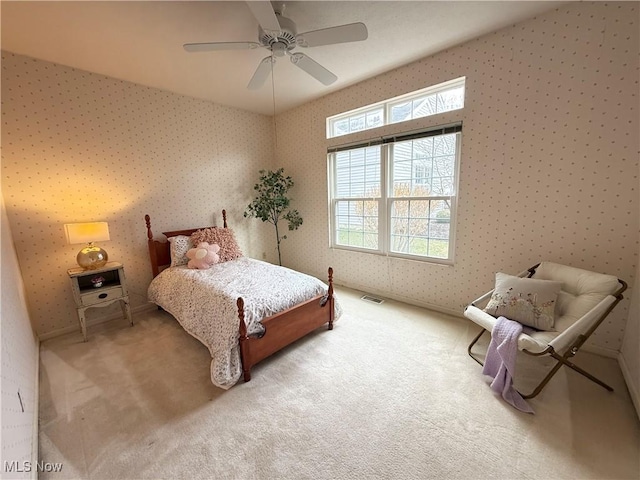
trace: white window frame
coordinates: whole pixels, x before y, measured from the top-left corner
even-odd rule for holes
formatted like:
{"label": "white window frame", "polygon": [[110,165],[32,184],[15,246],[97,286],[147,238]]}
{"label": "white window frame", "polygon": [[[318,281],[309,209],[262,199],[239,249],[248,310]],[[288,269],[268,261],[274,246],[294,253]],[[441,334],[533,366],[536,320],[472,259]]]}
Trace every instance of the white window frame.
{"label": "white window frame", "polygon": [[[407,102],[418,100],[422,98],[456,89],[460,87],[465,88],[466,77],[461,77],[389,99],[326,118],[326,138],[333,138],[380,127],[386,125],[401,123],[402,122],[391,122],[391,109],[395,106]],[[382,124],[376,126],[353,131],[338,135],[334,135],[333,130],[336,123],[345,120],[350,120],[359,116],[382,108]],[[434,112],[433,115],[456,110],[452,109],[439,112]],[[464,94],[463,92],[462,105],[459,109],[464,108]],[[416,118],[423,118],[423,116],[404,120],[405,121],[410,121]]]}
{"label": "white window frame", "polygon": [[[382,239],[380,233],[384,217],[379,213],[385,208],[382,202],[385,196],[384,193],[386,182],[385,160],[384,155],[384,148],[380,153],[380,185],[381,195],[379,198],[373,197],[337,197],[337,167],[335,159],[335,152],[327,155],[331,157],[328,163],[330,172],[329,174],[330,184],[330,203],[331,207],[330,218],[331,232],[330,236],[331,240],[331,246],[335,245],[339,248],[349,250],[382,254],[385,250],[381,245]],[[347,245],[337,244],[336,233],[336,222],[338,203],[342,201],[377,201],[378,205],[378,249],[351,246]],[[375,146],[374,142],[367,145],[362,145],[362,147]],[[350,150],[350,148],[346,148],[343,150]],[[354,150],[359,147],[355,147]]]}
{"label": "white window frame", "polygon": [[[457,123],[452,125],[442,126],[408,134],[400,135],[352,145],[346,145],[329,149],[328,153],[330,241],[330,248],[368,253],[435,263],[454,264],[456,219],[462,134],[462,123]],[[393,191],[391,170],[393,165],[391,157],[391,151],[395,140],[401,141],[410,136],[415,139],[431,136],[445,135],[456,133],[456,148],[453,185],[453,194],[446,196],[394,197],[389,194]],[[448,254],[447,258],[412,254],[391,251],[392,204],[396,201],[412,201],[414,200],[448,200],[450,204],[450,209]],[[380,145],[380,186],[381,194],[380,198],[356,197],[336,198],[337,179],[336,152],[367,147]],[[377,201],[378,205],[378,249],[339,244],[337,240],[337,231],[338,201]]]}
{"label": "white window frame", "polygon": [[[389,109],[385,108],[384,102],[360,108],[339,116],[328,119],[327,124],[327,138],[332,138],[372,129],[374,128],[378,128],[387,124],[387,117]],[[344,120],[350,122],[351,120],[363,115],[365,116],[365,123],[366,121],[366,114],[376,112],[377,110],[381,110],[382,120],[382,124],[374,126],[352,131],[338,135],[333,135],[333,129],[336,124]]]}

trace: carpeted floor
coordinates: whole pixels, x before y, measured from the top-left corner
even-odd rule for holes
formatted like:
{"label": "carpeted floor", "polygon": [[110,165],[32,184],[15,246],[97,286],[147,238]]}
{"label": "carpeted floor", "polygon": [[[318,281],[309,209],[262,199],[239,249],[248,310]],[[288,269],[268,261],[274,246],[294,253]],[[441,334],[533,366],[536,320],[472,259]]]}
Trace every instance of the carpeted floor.
{"label": "carpeted floor", "polygon": [[[255,367],[252,381],[223,392],[209,383],[209,351],[181,329],[169,314],[155,311],[136,316],[134,328],[119,319],[89,329],[89,341],[84,343],[79,332],[43,342],[41,349],[40,415],[40,461],[64,463],[62,473],[40,473],[40,478],[142,479],[495,479],[597,479],[640,478],[640,426],[616,361],[580,352],[575,361],[615,387],[612,394],[568,369],[562,369],[539,396],[530,401],[536,415],[522,414],[491,393],[480,367],[466,355],[466,347],[478,328],[465,320],[390,301],[377,305],[360,300],[360,292],[338,287],[337,294],[346,312],[333,331],[318,331]],[[522,358],[517,368],[521,387],[540,377],[540,359]]]}

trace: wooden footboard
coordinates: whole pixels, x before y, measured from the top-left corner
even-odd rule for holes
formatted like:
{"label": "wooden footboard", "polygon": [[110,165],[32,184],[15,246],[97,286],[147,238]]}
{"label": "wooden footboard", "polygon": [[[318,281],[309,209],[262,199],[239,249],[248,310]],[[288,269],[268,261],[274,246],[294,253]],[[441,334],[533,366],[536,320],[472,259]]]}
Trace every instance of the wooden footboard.
{"label": "wooden footboard", "polygon": [[237,299],[237,303],[239,319],[240,349],[244,381],[248,382],[251,378],[251,370],[252,366],[285,347],[315,330],[324,324],[328,324],[328,330],[333,329],[334,313],[333,282],[333,268],[328,268],[328,279],[329,285],[327,294],[323,296],[318,296],[289,309],[262,320],[265,331],[262,336],[248,336],[244,316],[244,301],[241,297]]}

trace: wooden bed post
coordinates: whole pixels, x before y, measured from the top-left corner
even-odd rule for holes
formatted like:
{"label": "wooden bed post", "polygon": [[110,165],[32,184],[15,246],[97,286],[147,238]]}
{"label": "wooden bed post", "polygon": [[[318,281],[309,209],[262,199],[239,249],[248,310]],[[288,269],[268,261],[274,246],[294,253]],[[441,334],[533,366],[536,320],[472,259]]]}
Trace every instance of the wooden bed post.
{"label": "wooden bed post", "polygon": [[159,269],[158,265],[157,252],[153,242],[153,234],[151,230],[150,217],[147,213],[145,216],[146,228],[147,228],[148,248],[151,261],[153,275],[155,278],[159,273]]}
{"label": "wooden bed post", "polygon": [[329,317],[328,330],[333,330],[333,324],[335,312],[333,293],[333,271],[332,267],[328,267],[328,281],[329,285],[327,294],[328,296],[328,305],[330,310],[329,313]]}
{"label": "wooden bed post", "polygon": [[244,301],[241,296],[237,300],[239,323],[239,343],[244,382],[247,382],[251,380],[250,366],[248,361],[249,355],[248,351],[249,347],[246,324],[244,317]]}
{"label": "wooden bed post", "polygon": [[226,210],[225,209],[222,210],[223,222],[223,227],[225,228],[229,228],[227,227],[227,223]]}

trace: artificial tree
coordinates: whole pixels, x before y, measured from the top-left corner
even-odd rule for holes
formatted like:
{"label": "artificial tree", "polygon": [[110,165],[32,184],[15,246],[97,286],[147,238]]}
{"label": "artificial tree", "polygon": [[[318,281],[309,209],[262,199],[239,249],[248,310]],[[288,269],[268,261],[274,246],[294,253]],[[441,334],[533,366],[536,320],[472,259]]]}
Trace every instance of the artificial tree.
{"label": "artificial tree", "polygon": [[303,222],[302,218],[297,210],[288,210],[291,200],[287,195],[288,190],[293,187],[294,183],[291,177],[284,175],[284,168],[273,171],[259,170],[260,175],[259,182],[254,185],[254,189],[258,194],[249,205],[244,213],[244,217],[253,217],[258,218],[264,222],[272,223],[275,227],[279,264],[282,265],[280,245],[281,241],[288,237],[285,235],[280,237],[278,224],[281,219],[287,220],[289,231],[298,229]]}

